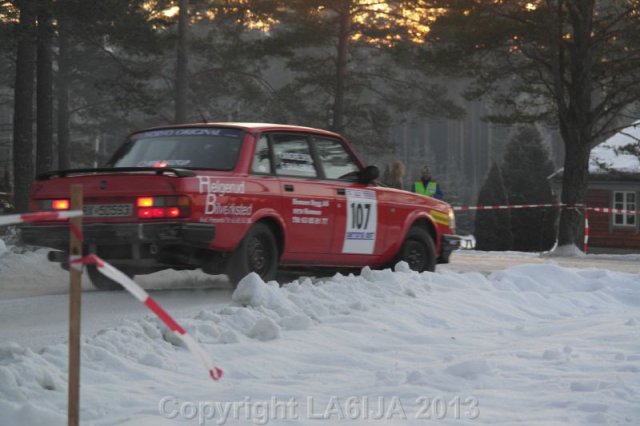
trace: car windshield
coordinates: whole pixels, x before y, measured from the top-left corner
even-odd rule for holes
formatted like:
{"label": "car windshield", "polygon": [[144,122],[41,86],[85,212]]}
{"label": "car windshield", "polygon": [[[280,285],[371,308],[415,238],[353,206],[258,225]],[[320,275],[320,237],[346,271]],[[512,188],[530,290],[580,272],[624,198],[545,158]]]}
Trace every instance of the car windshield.
{"label": "car windshield", "polygon": [[181,129],[168,129],[143,132],[135,134],[118,150],[107,164],[108,167],[172,167],[196,169],[231,170],[235,168],[242,141],[243,131],[238,129],[214,128],[183,128]]}

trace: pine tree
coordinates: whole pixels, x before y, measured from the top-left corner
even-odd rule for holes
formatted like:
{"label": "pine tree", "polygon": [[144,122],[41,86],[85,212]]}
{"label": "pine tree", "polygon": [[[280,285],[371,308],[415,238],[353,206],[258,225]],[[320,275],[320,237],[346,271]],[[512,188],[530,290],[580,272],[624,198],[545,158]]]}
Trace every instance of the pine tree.
{"label": "pine tree", "polygon": [[[509,203],[513,205],[526,204],[545,204],[556,202],[547,177],[553,173],[554,169],[547,150],[544,146],[539,132],[534,126],[519,126],[515,130],[507,146],[502,167]],[[554,245],[555,241],[558,211],[553,208],[529,208],[511,210],[511,226],[513,237],[513,249],[520,251],[541,251],[548,250]]]}
{"label": "pine tree", "polygon": [[11,189],[11,180],[10,176],[9,171],[8,169],[5,169],[3,174],[2,175],[2,180],[0,180],[0,192],[12,192]]}
{"label": "pine tree", "polygon": [[188,59],[189,13],[189,0],[179,0],[177,49],[176,56],[175,98],[175,114],[174,123],[181,124],[187,122],[187,105],[189,85]]}
{"label": "pine tree", "polygon": [[[170,43],[164,43],[169,19],[151,7],[169,7],[139,0],[107,0],[99,2],[89,2],[78,0],[59,0],[53,2],[53,15],[55,23],[54,44],[54,76],[55,86],[54,99],[56,120],[58,169],[89,165],[89,158],[84,158],[79,162],[71,160],[71,153],[84,150],[71,141],[93,140],[98,135],[109,133],[120,139],[131,128],[142,127],[151,123],[168,122],[168,118],[159,119],[165,111],[159,106],[173,105],[166,101],[167,95],[159,90],[161,76],[157,64],[157,57]],[[151,78],[155,72],[156,80]]]}
{"label": "pine tree", "polygon": [[23,0],[17,3],[20,10],[20,20],[18,26],[18,34],[19,38],[16,55],[14,98],[13,156],[15,203],[18,211],[23,212],[27,210],[29,193],[34,172],[33,151],[33,95],[35,87],[36,57],[35,24],[35,3],[30,0]]}
{"label": "pine tree", "polygon": [[[512,238],[510,217],[509,210],[481,210],[476,213],[475,222],[475,229],[476,249],[490,251],[503,251],[511,249],[512,243]],[[498,165],[494,162],[479,192],[477,205],[504,205],[508,202],[506,190],[501,171]]]}
{"label": "pine tree", "polygon": [[[425,51],[428,56],[438,53],[430,62],[445,66],[450,75],[462,75],[472,83],[465,95],[494,105],[491,121],[507,124],[537,122],[557,126],[565,148],[564,167],[561,198],[565,204],[583,204],[587,194],[589,154],[592,148],[632,121],[633,114],[628,114],[637,104],[640,94],[640,15],[640,1],[561,0],[557,1],[471,1],[429,0],[429,4],[447,11],[431,26]],[[558,245],[579,245],[582,234],[582,216],[575,209],[562,209],[558,236]]]}
{"label": "pine tree", "polygon": [[37,129],[36,142],[36,175],[51,170],[53,165],[53,137],[54,127],[53,80],[53,39],[54,31],[52,15],[53,0],[39,0],[37,12],[37,30],[36,95],[36,125]]}
{"label": "pine tree", "polygon": [[433,84],[423,73],[431,65],[415,61],[416,46],[421,43],[430,21],[431,10],[419,2],[396,0],[367,1],[345,0],[276,0],[275,18],[278,24],[274,25],[265,46],[284,57],[287,72],[292,77],[277,91],[296,123],[333,130],[345,134],[350,141],[359,146],[364,154],[387,152],[393,146],[390,142],[391,127],[399,115],[415,113],[437,116],[459,116],[462,112],[447,97],[447,86]]}

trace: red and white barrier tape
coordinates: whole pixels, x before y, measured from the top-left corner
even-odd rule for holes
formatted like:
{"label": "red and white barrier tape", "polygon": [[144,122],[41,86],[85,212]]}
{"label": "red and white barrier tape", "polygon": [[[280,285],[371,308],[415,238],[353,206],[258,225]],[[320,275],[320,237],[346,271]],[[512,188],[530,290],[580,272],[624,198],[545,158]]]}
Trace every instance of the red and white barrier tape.
{"label": "red and white barrier tape", "polygon": [[217,381],[222,377],[223,371],[214,364],[199,343],[189,335],[185,331],[150,295],[129,277],[96,255],[89,255],[82,258],[76,257],[70,257],[70,264],[73,265],[91,264],[95,265],[102,274],[121,284],[124,288],[149,309],[172,331],[184,342],[187,347],[200,361],[208,371],[211,378]]}
{"label": "red and white barrier tape", "polygon": [[586,209],[595,212],[613,214],[624,214],[631,215],[640,214],[640,210],[636,211],[637,210],[627,210],[611,208],[591,207],[586,207]]}
{"label": "red and white barrier tape", "polygon": [[552,207],[563,208],[569,208],[584,209],[584,234],[583,249],[584,253],[588,253],[589,227],[589,211],[598,213],[617,214],[622,214],[633,215],[640,214],[640,210],[628,210],[611,208],[597,207],[591,207],[581,204],[569,204],[558,203],[554,204],[538,204],[516,205],[492,205],[470,206],[452,206],[454,211],[490,210],[509,209],[540,208],[548,208]]}
{"label": "red and white barrier tape", "polygon": [[71,210],[69,211],[45,211],[21,214],[6,215],[0,216],[0,225],[9,225],[28,222],[50,221],[65,220],[71,218],[83,216],[82,210]]}
{"label": "red and white barrier tape", "polygon": [[502,209],[513,209],[536,208],[565,207],[584,207],[580,205],[573,205],[558,203],[553,203],[551,204],[536,204],[514,205],[491,205],[469,206],[452,206],[455,212],[456,211],[487,210]]}
{"label": "red and white barrier tape", "polygon": [[583,251],[586,255],[588,252],[589,228],[589,209],[585,209],[584,216],[584,230],[583,235],[584,233]]}
{"label": "red and white barrier tape", "polygon": [[557,203],[555,204],[536,204],[514,205],[490,205],[468,206],[452,206],[454,211],[492,210],[509,209],[541,208],[550,208],[552,207],[561,208],[565,207],[569,208],[586,209],[595,212],[613,214],[626,214],[631,215],[636,214],[640,214],[640,210],[628,210],[611,208],[597,207],[589,207],[582,204],[569,204]]}

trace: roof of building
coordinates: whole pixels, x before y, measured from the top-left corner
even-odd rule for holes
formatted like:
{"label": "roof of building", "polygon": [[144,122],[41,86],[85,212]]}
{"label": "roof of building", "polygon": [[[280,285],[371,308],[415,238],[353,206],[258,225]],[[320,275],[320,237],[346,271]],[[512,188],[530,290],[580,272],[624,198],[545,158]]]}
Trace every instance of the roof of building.
{"label": "roof of building", "polygon": [[[635,155],[619,151],[622,147],[635,144],[640,151],[640,119],[614,135],[604,142],[592,149],[589,162],[589,172],[591,179],[612,181],[610,180],[640,180],[640,158]],[[559,179],[562,177],[564,168],[560,168],[548,177],[548,179]]]}
{"label": "roof of building", "polygon": [[590,174],[628,173],[633,174],[640,173],[640,158],[636,155],[620,152],[620,148],[630,144],[634,144],[640,147],[640,119],[632,125],[619,132],[601,144],[595,147],[591,152],[589,167]]}

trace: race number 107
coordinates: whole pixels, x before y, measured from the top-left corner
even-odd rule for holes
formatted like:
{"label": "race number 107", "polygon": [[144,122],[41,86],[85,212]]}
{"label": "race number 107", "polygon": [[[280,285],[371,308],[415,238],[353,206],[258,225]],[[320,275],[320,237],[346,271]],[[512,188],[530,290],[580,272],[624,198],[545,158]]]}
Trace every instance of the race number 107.
{"label": "race number 107", "polygon": [[351,216],[352,220],[351,229],[361,230],[362,229],[368,229],[368,227],[371,209],[371,204],[367,204],[357,203],[354,202],[350,204],[351,210]]}

